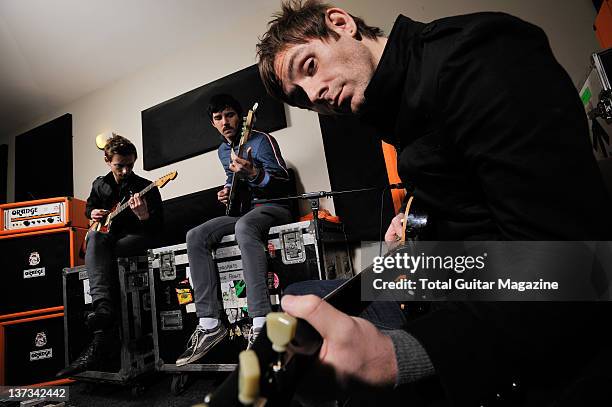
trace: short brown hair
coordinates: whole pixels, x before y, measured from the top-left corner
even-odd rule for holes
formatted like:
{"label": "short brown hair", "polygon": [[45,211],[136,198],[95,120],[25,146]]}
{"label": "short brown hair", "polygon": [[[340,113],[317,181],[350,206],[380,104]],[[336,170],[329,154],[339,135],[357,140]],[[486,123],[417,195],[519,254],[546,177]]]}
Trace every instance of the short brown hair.
{"label": "short brown hair", "polygon": [[137,152],[135,147],[131,141],[117,134],[113,133],[112,137],[108,139],[104,148],[104,154],[108,161],[111,161],[113,156],[116,154],[123,156],[128,156],[133,154],[135,159],[137,158]]}
{"label": "short brown hair", "polygon": [[[258,66],[261,78],[268,93],[272,96],[289,104],[293,104],[285,94],[283,90],[281,80],[276,74],[274,67],[274,62],[277,55],[292,45],[304,44],[315,38],[324,39],[333,38],[337,40],[340,36],[326,25],[326,12],[332,5],[314,0],[288,0],[283,2],[281,11],[273,15],[273,19],[268,24],[268,31],[261,37],[257,46]],[[361,18],[351,15],[357,26],[357,35],[372,39],[383,36],[381,28],[368,26]]]}

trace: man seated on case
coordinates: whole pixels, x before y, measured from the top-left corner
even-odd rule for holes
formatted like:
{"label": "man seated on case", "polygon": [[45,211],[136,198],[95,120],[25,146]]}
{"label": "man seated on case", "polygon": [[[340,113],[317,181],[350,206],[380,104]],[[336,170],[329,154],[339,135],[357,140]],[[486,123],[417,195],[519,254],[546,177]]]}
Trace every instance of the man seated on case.
{"label": "man seated on case", "polygon": [[83,371],[97,369],[103,359],[109,357],[109,351],[118,350],[113,346],[119,342],[116,327],[119,317],[119,288],[117,258],[139,254],[155,245],[156,237],[160,232],[162,225],[162,211],[161,198],[158,188],[153,188],[143,197],[138,193],[152,182],[133,173],[134,164],[137,158],[136,148],[129,140],[115,133],[104,146],[104,160],[110,169],[109,173],[94,180],[86,206],[86,216],[93,221],[103,222],[106,217],[118,203],[129,202],[129,208],[114,217],[108,233],[92,230],[88,232],[85,259],[94,311],[88,318],[86,323],[89,329],[94,332],[94,338],[77,359],[57,374],[58,377],[73,375]]}
{"label": "man seated on case", "polygon": [[[251,207],[243,216],[222,216],[205,222],[187,233],[187,249],[196,308],[199,324],[193,334],[186,350],[176,361],[178,367],[198,360],[227,335],[228,331],[221,321],[222,305],[218,297],[219,277],[212,256],[212,250],[223,236],[234,233],[241,252],[244,276],[247,288],[248,311],[254,322],[249,337],[249,345],[253,342],[264,323],[266,314],[271,311],[266,279],[267,264],[265,247],[270,226],[290,223],[291,215],[286,203],[271,203]],[[246,180],[253,197],[261,199],[288,196],[290,177],[276,140],[268,134],[254,130],[245,145],[245,157],[236,156],[241,135],[242,107],[231,95],[220,94],[212,97],[207,112],[211,123],[224,139],[218,149],[218,156],[227,176],[225,186],[218,194],[218,200],[226,204],[234,175]]]}

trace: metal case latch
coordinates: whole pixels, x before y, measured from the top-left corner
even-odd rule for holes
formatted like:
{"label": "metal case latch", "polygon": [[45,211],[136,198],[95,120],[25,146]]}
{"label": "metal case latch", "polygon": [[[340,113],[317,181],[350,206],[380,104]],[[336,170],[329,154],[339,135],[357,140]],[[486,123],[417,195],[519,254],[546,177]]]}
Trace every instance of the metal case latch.
{"label": "metal case latch", "polygon": [[306,258],[303,237],[301,229],[291,229],[279,232],[279,238],[281,249],[282,262],[285,264],[293,264],[305,262]]}
{"label": "metal case latch", "polygon": [[167,281],[176,279],[176,270],[174,258],[174,252],[169,252],[160,254],[160,281]]}

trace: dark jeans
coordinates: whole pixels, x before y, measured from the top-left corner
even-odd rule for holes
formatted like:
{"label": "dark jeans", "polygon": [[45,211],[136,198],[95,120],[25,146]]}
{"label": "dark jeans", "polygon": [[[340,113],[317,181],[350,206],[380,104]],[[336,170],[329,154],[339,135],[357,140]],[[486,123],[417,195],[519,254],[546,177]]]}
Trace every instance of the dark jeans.
{"label": "dark jeans", "polygon": [[187,234],[187,251],[194,294],[197,316],[219,318],[223,309],[222,304],[218,297],[219,285],[219,276],[212,257],[212,250],[219,243],[223,236],[234,233],[241,252],[244,276],[247,288],[247,299],[249,315],[253,317],[265,316],[271,309],[267,288],[266,277],[267,268],[266,247],[268,233],[271,226],[285,224],[291,222],[291,215],[288,209],[274,205],[263,205],[254,208],[241,217],[222,216],[208,221],[190,230]]}
{"label": "dark jeans", "polygon": [[[408,322],[398,303],[386,301],[373,301],[359,316],[367,320],[380,329],[385,329],[389,330],[396,329],[400,329]],[[300,295],[312,294],[322,298],[342,284],[346,280],[339,279],[335,280],[311,280],[294,283],[287,287],[283,294]],[[360,301],[360,298],[355,298],[355,301]]]}
{"label": "dark jeans", "polygon": [[93,231],[88,233],[88,240],[85,258],[85,262],[89,278],[90,292],[94,304],[101,299],[105,299],[113,302],[116,297],[119,285],[117,263],[117,257],[124,257],[142,254],[155,245],[155,239],[150,236],[138,234],[123,234],[105,233]]}

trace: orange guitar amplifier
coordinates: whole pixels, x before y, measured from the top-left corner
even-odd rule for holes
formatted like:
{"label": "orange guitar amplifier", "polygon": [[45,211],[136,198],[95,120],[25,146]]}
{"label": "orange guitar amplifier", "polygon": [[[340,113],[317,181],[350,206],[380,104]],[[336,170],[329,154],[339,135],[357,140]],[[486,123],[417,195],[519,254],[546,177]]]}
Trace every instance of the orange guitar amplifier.
{"label": "orange guitar amplifier", "polygon": [[53,198],[5,204],[0,205],[0,235],[28,232],[57,228],[68,227],[88,228],[88,220],[85,215],[85,201],[70,197],[59,197]]}

